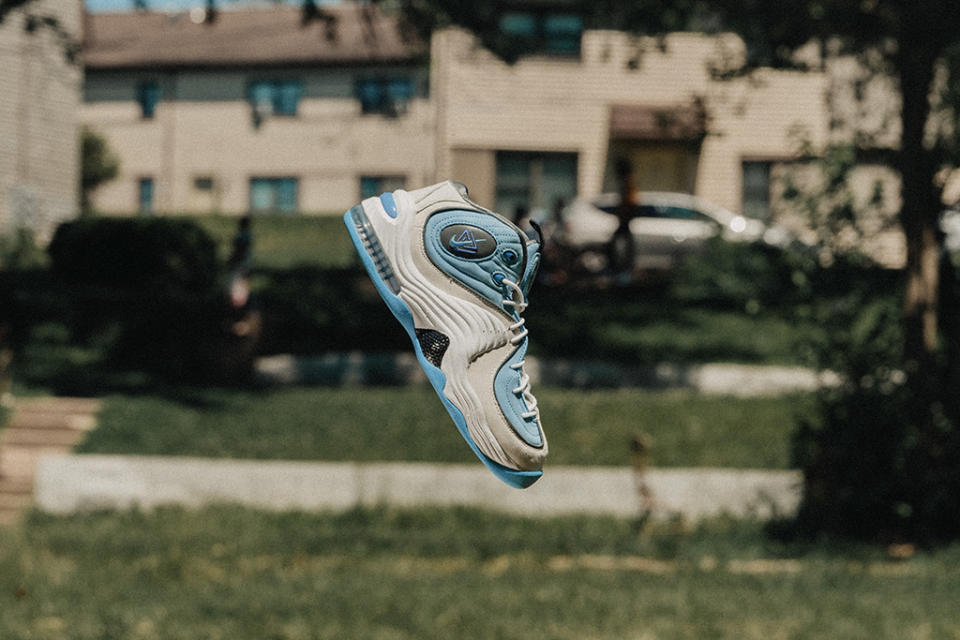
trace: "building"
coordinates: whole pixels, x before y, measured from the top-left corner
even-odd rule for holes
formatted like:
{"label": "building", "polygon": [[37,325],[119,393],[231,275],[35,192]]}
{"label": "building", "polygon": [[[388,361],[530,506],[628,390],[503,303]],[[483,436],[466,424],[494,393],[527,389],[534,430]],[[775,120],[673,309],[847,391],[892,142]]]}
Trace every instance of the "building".
{"label": "building", "polygon": [[79,65],[70,60],[70,52],[79,40],[83,13],[82,0],[37,0],[10,12],[0,24],[0,233],[8,233],[19,228],[29,228],[41,240],[47,239],[60,221],[75,216],[79,208],[79,144],[76,115],[79,104],[82,73]]}
{"label": "building", "polygon": [[120,175],[95,193],[95,208],[108,213],[295,212],[341,212],[363,195],[425,183],[434,179],[434,110],[428,98],[426,48],[401,37],[395,21],[369,6],[343,5],[324,10],[323,17],[305,23],[299,8],[218,12],[212,23],[204,10],[174,14],[150,13],[88,14],[83,58],[85,70],[83,122],[105,137],[120,161]]}
{"label": "building", "polygon": [[473,190],[477,197],[506,211],[517,205],[546,208],[575,194],[590,196],[615,189],[613,163],[620,157],[632,162],[636,185],[641,189],[691,192],[735,211],[744,210],[761,218],[768,215],[771,169],[777,164],[794,160],[803,138],[815,145],[824,144],[828,121],[824,107],[825,76],[766,70],[749,79],[722,80],[715,76],[718,66],[743,53],[739,38],[675,33],[661,42],[614,31],[586,31],[575,41],[551,47],[547,40],[541,50],[508,66],[477,46],[473,36],[450,29],[435,35],[432,54],[434,98],[438,112],[438,169],[459,178],[485,176]]}
{"label": "building", "polygon": [[173,15],[146,13],[88,15],[84,56],[86,73],[82,121],[103,134],[121,161],[121,175],[96,193],[96,207],[106,212],[341,212],[361,197],[399,186],[416,187],[449,177],[468,184],[476,201],[509,213],[521,208],[547,210],[578,195],[590,196],[614,189],[612,167],[620,157],[631,161],[639,188],[693,192],[720,205],[767,217],[776,167],[794,159],[802,141],[821,146],[828,136],[824,75],[768,70],[747,78],[723,81],[717,76],[743,53],[738,38],[675,33],[661,41],[610,31],[583,30],[577,16],[538,11],[504,13],[501,29],[523,47],[521,58],[510,66],[479,46],[473,36],[456,28],[439,31],[428,45],[403,39],[395,20],[370,5],[344,4],[324,9],[325,19],[304,22],[298,8],[220,12],[212,23],[203,11]]}

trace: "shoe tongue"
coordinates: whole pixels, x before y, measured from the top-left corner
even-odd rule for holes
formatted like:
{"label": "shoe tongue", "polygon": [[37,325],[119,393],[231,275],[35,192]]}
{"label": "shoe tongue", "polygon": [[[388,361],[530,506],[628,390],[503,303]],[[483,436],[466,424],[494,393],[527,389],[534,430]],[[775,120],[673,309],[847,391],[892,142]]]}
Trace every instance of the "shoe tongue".
{"label": "shoe tongue", "polygon": [[540,263],[540,243],[534,240],[527,241],[526,248],[527,257],[520,283],[520,286],[524,294],[525,299],[529,297],[529,291],[535,279]]}

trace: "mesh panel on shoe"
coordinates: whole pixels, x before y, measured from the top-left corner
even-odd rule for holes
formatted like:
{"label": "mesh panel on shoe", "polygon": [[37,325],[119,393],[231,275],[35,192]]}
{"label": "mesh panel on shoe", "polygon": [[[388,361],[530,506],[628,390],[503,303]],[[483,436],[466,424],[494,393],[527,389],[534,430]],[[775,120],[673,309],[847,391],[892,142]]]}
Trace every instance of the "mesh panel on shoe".
{"label": "mesh panel on shoe", "polygon": [[417,338],[424,356],[430,363],[439,368],[444,354],[450,343],[449,337],[440,332],[429,329],[415,329]]}

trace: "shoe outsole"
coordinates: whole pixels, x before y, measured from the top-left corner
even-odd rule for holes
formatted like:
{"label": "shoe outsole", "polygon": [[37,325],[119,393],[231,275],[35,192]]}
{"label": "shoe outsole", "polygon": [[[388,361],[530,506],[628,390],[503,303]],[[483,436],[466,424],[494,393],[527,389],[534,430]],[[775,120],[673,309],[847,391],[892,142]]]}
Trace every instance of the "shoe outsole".
{"label": "shoe outsole", "polygon": [[418,361],[435,391],[447,410],[461,435],[481,462],[503,482],[515,488],[527,488],[542,476],[542,470],[528,471],[510,469],[489,458],[478,447],[469,433],[463,413],[447,399],[443,392],[446,382],[445,374],[425,358],[416,335],[412,314],[408,306],[398,295],[400,286],[388,259],[367,218],[362,205],[356,205],[344,214],[344,221],[353,244],[367,272],[380,296],[406,331],[411,340]]}

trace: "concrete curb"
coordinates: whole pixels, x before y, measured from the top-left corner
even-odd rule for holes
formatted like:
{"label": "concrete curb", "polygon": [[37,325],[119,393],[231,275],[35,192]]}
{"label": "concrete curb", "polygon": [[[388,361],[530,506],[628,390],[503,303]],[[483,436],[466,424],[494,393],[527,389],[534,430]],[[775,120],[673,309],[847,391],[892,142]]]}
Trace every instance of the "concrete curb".
{"label": "concrete curb", "polygon": [[402,507],[463,505],[531,516],[546,516],[583,513],[631,518],[648,511],[653,517],[684,517],[691,520],[723,514],[761,518],[794,513],[800,497],[800,473],[795,471],[704,469],[650,469],[640,478],[631,469],[603,467],[549,467],[540,481],[524,492],[506,487],[479,465],[411,463],[291,462],[106,455],[65,455],[40,459],[35,480],[35,504],[42,510],[57,514],[104,509],[152,508],[168,504],[196,507],[216,503],[235,503],[268,510],[344,510],[359,506],[385,505]]}
{"label": "concrete curb", "polygon": [[[564,387],[589,388],[618,388],[627,387],[657,389],[684,388],[705,393],[752,397],[802,391],[811,392],[823,386],[837,384],[837,376],[800,367],[722,363],[691,365],[662,364],[632,366],[601,361],[576,361],[556,359],[539,359],[531,356],[526,359],[526,369],[533,383]],[[349,352],[310,356],[276,355],[259,358],[256,363],[256,373],[259,380],[268,384],[319,384],[323,385],[378,384],[423,384],[426,378],[412,353],[370,354],[358,352]]]}

